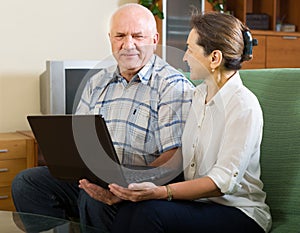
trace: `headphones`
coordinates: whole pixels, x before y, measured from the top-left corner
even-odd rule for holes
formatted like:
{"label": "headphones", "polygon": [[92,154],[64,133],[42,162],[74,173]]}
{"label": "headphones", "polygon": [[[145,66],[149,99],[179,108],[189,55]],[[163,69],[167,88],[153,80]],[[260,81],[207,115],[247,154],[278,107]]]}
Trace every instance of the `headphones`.
{"label": "headphones", "polygon": [[253,52],[253,46],[257,46],[258,44],[258,43],[257,39],[253,38],[252,37],[252,36],[249,30],[245,30],[244,32],[243,30],[244,47],[243,55],[250,56],[252,56]]}

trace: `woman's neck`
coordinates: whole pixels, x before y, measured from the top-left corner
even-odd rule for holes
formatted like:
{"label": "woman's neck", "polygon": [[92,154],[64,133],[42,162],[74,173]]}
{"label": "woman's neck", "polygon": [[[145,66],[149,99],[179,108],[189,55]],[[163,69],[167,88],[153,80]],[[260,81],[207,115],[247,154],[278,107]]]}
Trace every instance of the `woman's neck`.
{"label": "woman's neck", "polygon": [[229,79],[235,75],[236,71],[227,71],[225,72],[220,72],[218,73],[216,72],[213,79],[209,80],[206,81],[207,87],[207,92],[206,101],[204,102],[208,103],[215,95],[225,84]]}

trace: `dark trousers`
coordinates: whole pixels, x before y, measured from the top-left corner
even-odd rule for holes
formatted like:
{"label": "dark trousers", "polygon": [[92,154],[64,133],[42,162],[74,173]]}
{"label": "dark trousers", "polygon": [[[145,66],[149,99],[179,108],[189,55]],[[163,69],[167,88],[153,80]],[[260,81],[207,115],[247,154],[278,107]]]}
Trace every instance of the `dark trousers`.
{"label": "dark trousers", "polygon": [[65,182],[55,179],[49,172],[48,167],[35,167],[23,171],[16,176],[12,185],[12,195],[17,212],[25,212],[50,216],[66,219],[79,219],[82,224],[99,228],[99,232],[110,232],[110,228],[116,212],[117,206],[110,206],[93,199],[85,192],[78,188],[78,184]]}
{"label": "dark trousers", "polygon": [[196,233],[263,233],[264,231],[257,223],[237,208],[220,205],[216,204],[202,203],[190,201],[177,201],[152,200],[143,202],[133,203],[128,202],[120,205],[119,209],[114,221],[112,232],[115,233]]}

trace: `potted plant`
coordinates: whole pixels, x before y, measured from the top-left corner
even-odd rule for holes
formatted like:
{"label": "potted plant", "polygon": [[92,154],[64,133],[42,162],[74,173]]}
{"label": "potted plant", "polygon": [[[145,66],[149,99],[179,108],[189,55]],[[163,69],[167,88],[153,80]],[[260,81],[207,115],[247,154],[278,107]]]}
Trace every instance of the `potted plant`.
{"label": "potted plant", "polygon": [[213,7],[214,10],[223,13],[225,12],[226,0],[207,0]]}
{"label": "potted plant", "polygon": [[160,0],[139,0],[139,4],[140,4],[146,7],[152,12],[155,17],[156,14],[158,18],[163,19],[164,17],[163,12],[160,10],[158,2]]}

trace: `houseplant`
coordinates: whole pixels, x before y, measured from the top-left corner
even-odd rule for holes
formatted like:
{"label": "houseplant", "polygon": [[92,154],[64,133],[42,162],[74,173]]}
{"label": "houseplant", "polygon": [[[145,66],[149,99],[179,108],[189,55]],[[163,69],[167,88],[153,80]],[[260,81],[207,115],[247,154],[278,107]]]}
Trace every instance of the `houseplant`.
{"label": "houseplant", "polygon": [[164,14],[163,13],[160,9],[159,7],[158,0],[139,0],[139,4],[140,4],[146,7],[152,12],[155,17],[156,14],[158,18],[162,19],[164,18]]}
{"label": "houseplant", "polygon": [[212,8],[216,11],[220,11],[218,12],[224,13],[225,11],[226,4],[226,0],[206,0],[214,7]]}

